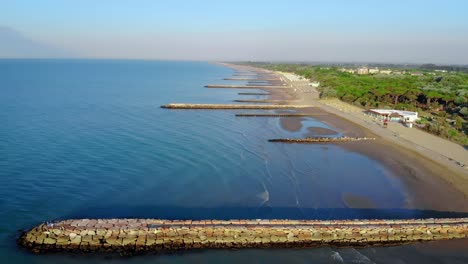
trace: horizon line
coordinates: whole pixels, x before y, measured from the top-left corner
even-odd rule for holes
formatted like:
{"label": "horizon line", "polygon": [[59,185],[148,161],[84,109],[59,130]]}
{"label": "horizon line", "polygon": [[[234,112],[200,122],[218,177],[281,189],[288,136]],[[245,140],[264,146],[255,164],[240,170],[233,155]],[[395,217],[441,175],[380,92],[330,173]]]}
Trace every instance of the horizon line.
{"label": "horizon line", "polygon": [[0,60],[98,60],[121,61],[167,61],[190,62],[204,62],[215,63],[219,62],[234,63],[244,63],[248,62],[261,63],[274,63],[299,64],[297,63],[316,64],[318,65],[323,64],[377,64],[400,65],[423,65],[432,64],[438,66],[468,66],[468,62],[466,63],[448,63],[426,62],[396,62],[374,61],[333,61],[335,60],[327,61],[299,60],[209,60],[187,59],[175,59],[141,58],[126,58],[104,57],[0,57]]}

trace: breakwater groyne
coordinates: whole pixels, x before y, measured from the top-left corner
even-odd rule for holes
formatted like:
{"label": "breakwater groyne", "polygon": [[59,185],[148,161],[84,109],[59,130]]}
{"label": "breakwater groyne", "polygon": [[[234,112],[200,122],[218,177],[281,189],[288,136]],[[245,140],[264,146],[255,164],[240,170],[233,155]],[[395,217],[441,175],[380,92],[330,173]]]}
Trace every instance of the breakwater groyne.
{"label": "breakwater groyne", "polygon": [[160,108],[177,109],[288,109],[303,108],[312,107],[309,105],[260,105],[238,104],[191,104],[175,103],[164,105]]}
{"label": "breakwater groyne", "polygon": [[375,138],[359,137],[310,137],[306,138],[289,138],[271,139],[267,141],[271,142],[275,142],[292,143],[324,143],[345,142],[351,142],[360,141],[375,140]]}
{"label": "breakwater groyne", "polygon": [[448,218],[443,219],[381,220],[335,220],[331,221],[309,220],[231,220],[227,221],[213,220],[202,220],[198,221],[186,220],[132,219],[85,219],[67,220],[51,223],[42,224],[22,234],[18,240],[19,245],[33,252],[37,253],[71,251],[88,252],[116,252],[128,254],[203,248],[265,248],[288,247],[349,246],[360,247],[382,245],[394,245],[414,242],[468,238],[468,218]]}
{"label": "breakwater groyne", "polygon": [[267,96],[272,94],[269,93],[260,93],[250,92],[252,93],[247,92],[241,93],[243,92],[237,94],[240,95],[258,95]]}
{"label": "breakwater groyne", "polygon": [[281,113],[269,114],[256,113],[252,114],[237,114],[234,116],[239,117],[311,117],[319,115],[326,115],[321,113],[319,114],[308,114],[294,113],[288,114],[290,113]]}
{"label": "breakwater groyne", "polygon": [[260,85],[207,85],[204,87],[209,88],[227,88],[246,89],[281,89],[288,88],[288,86],[278,86]]}
{"label": "breakwater groyne", "polygon": [[251,99],[244,100],[238,99],[240,100],[232,100],[235,102],[252,103],[271,103],[286,104],[290,102],[292,101],[290,100],[271,100],[267,99],[263,100],[254,100],[256,99],[249,100]]}
{"label": "breakwater groyne", "polygon": [[257,81],[261,82],[268,81],[276,81],[279,79],[267,78],[244,78],[238,77],[240,78],[223,78],[223,80],[241,81]]}

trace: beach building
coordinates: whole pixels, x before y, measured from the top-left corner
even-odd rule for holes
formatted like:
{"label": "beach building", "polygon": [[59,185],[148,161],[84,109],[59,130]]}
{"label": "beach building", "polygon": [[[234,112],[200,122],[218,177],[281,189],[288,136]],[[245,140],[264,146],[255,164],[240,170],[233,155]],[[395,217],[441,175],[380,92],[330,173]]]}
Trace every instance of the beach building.
{"label": "beach building", "polygon": [[366,67],[362,67],[364,68],[358,68],[357,70],[357,74],[363,75],[368,74],[369,74],[369,69]]}
{"label": "beach building", "polygon": [[345,72],[354,74],[355,72],[355,70],[353,69],[341,68],[340,70],[341,72]]}
{"label": "beach building", "polygon": [[320,82],[316,81],[312,81],[314,82],[311,82],[310,81],[309,86],[316,88],[320,86]]}
{"label": "beach building", "polygon": [[419,119],[418,117],[418,113],[416,112],[406,111],[402,110],[386,109],[369,109],[366,113],[369,115],[382,120],[388,119],[391,122],[400,122],[406,125],[407,127],[412,128],[415,122]]}
{"label": "beach building", "polygon": [[423,73],[419,72],[415,72],[411,73],[411,76],[423,76]]}
{"label": "beach building", "polygon": [[392,73],[392,71],[390,70],[381,70],[380,72],[381,74],[385,74],[388,75]]}

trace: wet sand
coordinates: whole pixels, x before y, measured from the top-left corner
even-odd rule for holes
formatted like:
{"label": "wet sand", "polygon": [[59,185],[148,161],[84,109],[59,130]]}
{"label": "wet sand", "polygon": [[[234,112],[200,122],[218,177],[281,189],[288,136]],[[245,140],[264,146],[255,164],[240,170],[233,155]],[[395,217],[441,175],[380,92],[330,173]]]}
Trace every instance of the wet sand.
{"label": "wet sand", "polygon": [[305,136],[315,136],[313,135],[326,136],[334,135],[338,134],[338,132],[334,130],[326,128],[318,127],[310,127],[306,129],[310,132],[308,135]]}
{"label": "wet sand", "polygon": [[[285,130],[291,132],[295,132],[300,131],[303,126],[301,123],[307,119],[303,117],[281,117],[280,120],[280,126]],[[305,135],[306,137],[325,136],[336,135],[340,132],[330,129],[321,127],[307,127],[307,130],[310,132]]]}
{"label": "wet sand", "polygon": [[[366,156],[379,162],[396,176],[403,184],[407,189],[407,194],[405,208],[412,209],[429,209],[443,211],[449,211],[468,212],[468,198],[443,178],[452,175],[444,166],[437,164],[413,151],[396,146],[363,127],[333,114],[317,116],[317,119],[347,136],[352,137],[375,137],[379,139],[371,142],[352,142],[345,144],[337,144],[342,148]],[[323,110],[314,108],[314,112]],[[307,112],[306,108],[300,112]],[[355,206],[360,207],[358,202]],[[288,119],[283,122],[288,123]]]}
{"label": "wet sand", "polygon": [[289,117],[287,118],[280,118],[280,125],[282,128],[283,129],[290,132],[296,132],[301,130],[302,126],[302,121],[306,120],[305,118],[301,117]]}

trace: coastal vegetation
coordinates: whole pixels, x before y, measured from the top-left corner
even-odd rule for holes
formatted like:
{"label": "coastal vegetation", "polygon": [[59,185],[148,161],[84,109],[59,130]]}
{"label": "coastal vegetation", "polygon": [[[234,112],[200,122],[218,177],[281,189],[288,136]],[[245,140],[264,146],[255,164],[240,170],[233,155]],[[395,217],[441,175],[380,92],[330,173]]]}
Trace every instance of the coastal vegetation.
{"label": "coastal vegetation", "polygon": [[415,69],[392,69],[399,74],[357,74],[344,71],[335,66],[328,67],[300,64],[283,64],[255,63],[255,66],[277,71],[291,72],[316,82],[320,82],[319,90],[321,98],[329,98],[334,97],[346,102],[368,109],[373,108],[388,108],[418,112],[421,118],[418,122],[418,127],[436,135],[446,138],[463,145],[468,145],[468,73],[461,71],[434,70],[435,68],[422,67]]}

